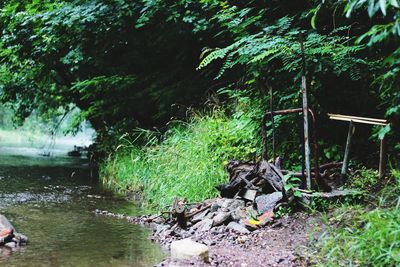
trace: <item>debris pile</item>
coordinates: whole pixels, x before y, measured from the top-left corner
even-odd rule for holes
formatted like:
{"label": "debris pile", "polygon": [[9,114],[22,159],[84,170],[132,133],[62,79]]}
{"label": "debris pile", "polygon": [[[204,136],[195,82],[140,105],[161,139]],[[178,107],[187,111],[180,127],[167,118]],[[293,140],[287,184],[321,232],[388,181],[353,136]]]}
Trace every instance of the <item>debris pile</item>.
{"label": "debris pile", "polygon": [[201,241],[207,245],[207,240],[203,238],[205,233],[210,233],[214,235],[220,235],[222,239],[227,236],[227,232],[239,235],[246,235],[272,222],[274,217],[274,211],[283,201],[287,201],[287,195],[284,188],[284,182],[283,175],[280,169],[278,160],[275,164],[271,164],[266,161],[261,161],[258,163],[254,163],[243,161],[233,160],[228,163],[227,169],[230,175],[229,183],[216,186],[220,193],[221,197],[214,199],[205,200],[204,202],[196,204],[185,203],[183,199],[176,199],[169,210],[165,211],[158,215],[136,217],[132,217],[121,215],[115,215],[106,211],[95,210],[97,214],[125,218],[132,222],[150,226],[154,229],[153,239],[165,245],[169,245],[172,241],[190,237],[194,240]]}
{"label": "debris pile", "polygon": [[22,246],[25,246],[28,240],[29,239],[25,236],[19,233],[17,233],[15,229],[5,216],[0,214],[0,250],[2,246],[3,247],[6,247],[12,249]]}

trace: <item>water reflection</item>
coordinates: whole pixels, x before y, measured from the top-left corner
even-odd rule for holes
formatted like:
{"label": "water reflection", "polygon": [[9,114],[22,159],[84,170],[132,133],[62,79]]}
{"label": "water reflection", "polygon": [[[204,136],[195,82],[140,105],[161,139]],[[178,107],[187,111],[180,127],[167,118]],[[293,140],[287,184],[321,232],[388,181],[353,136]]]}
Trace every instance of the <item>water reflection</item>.
{"label": "water reflection", "polygon": [[28,157],[8,153],[0,156],[0,212],[5,214],[17,229],[29,237],[29,243],[27,247],[14,253],[9,249],[1,248],[0,253],[0,266],[140,266],[147,266],[152,265],[160,261],[163,255],[159,248],[148,240],[148,230],[121,220],[96,216],[93,211],[97,208],[117,212],[132,214],[140,212],[135,206],[127,202],[122,198],[114,196],[97,185],[97,180],[90,176],[86,161],[81,159],[71,159],[66,157],[46,158],[35,156]]}

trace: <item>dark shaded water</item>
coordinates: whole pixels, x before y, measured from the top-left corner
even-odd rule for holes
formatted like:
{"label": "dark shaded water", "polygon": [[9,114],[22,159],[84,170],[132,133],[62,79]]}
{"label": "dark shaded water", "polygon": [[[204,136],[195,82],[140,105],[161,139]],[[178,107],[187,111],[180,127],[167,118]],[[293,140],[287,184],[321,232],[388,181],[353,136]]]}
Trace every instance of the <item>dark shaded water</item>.
{"label": "dark shaded water", "polygon": [[0,213],[4,214],[11,221],[18,231],[28,236],[29,240],[28,246],[22,250],[12,252],[7,249],[0,249],[0,266],[150,266],[160,261],[164,255],[159,248],[148,240],[148,230],[121,220],[95,216],[94,209],[99,209],[122,213],[135,214],[140,212],[134,205],[101,189],[97,184],[96,179],[92,179],[86,162],[79,159],[61,158],[49,158],[34,156],[5,155],[0,148]]}

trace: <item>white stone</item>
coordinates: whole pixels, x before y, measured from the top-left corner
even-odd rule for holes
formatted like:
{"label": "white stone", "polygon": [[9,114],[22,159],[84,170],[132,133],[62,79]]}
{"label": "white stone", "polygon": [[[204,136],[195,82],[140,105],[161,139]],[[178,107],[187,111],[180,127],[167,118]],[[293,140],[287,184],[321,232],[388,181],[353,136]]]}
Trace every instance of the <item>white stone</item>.
{"label": "white stone", "polygon": [[194,257],[198,257],[202,259],[207,262],[208,262],[208,248],[206,245],[198,243],[193,241],[189,238],[185,239],[184,239],[177,241],[173,241],[170,246],[171,250],[171,258],[174,259],[184,259],[189,260]]}

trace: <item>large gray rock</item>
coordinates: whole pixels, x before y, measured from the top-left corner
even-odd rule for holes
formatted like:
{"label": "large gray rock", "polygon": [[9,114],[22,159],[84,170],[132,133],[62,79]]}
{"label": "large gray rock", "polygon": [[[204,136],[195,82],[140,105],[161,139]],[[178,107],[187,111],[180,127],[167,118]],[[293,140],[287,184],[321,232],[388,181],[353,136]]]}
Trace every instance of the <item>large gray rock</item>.
{"label": "large gray rock", "polygon": [[202,259],[207,262],[209,261],[208,256],[208,248],[206,245],[195,242],[188,238],[189,239],[184,239],[177,241],[173,241],[170,246],[171,250],[171,258],[174,259],[180,259],[189,260],[194,257],[198,257]]}
{"label": "large gray rock", "polygon": [[228,212],[219,212],[213,219],[213,226],[218,226],[225,223],[226,222],[230,221],[232,218],[230,213]]}
{"label": "large gray rock", "polygon": [[[16,232],[15,228],[13,226],[5,216],[0,214],[0,232],[3,231],[3,235],[1,236],[0,237],[0,245],[5,245],[11,248],[18,247],[16,246],[26,245],[28,238],[24,235]],[[4,235],[5,231],[10,233],[5,234]],[[10,230],[12,231],[7,231]]]}
{"label": "large gray rock", "polygon": [[283,196],[281,192],[276,192],[269,194],[265,195],[261,195],[257,197],[255,201],[257,206],[257,209],[260,214],[264,214],[265,212],[273,210],[277,204],[282,198]]}
{"label": "large gray rock", "polygon": [[249,234],[250,232],[246,227],[236,222],[230,222],[227,226],[227,228],[242,234]]}
{"label": "large gray rock", "polygon": [[0,214],[0,231],[6,229],[13,229],[11,230],[15,231],[15,229],[9,221],[5,216]]}

